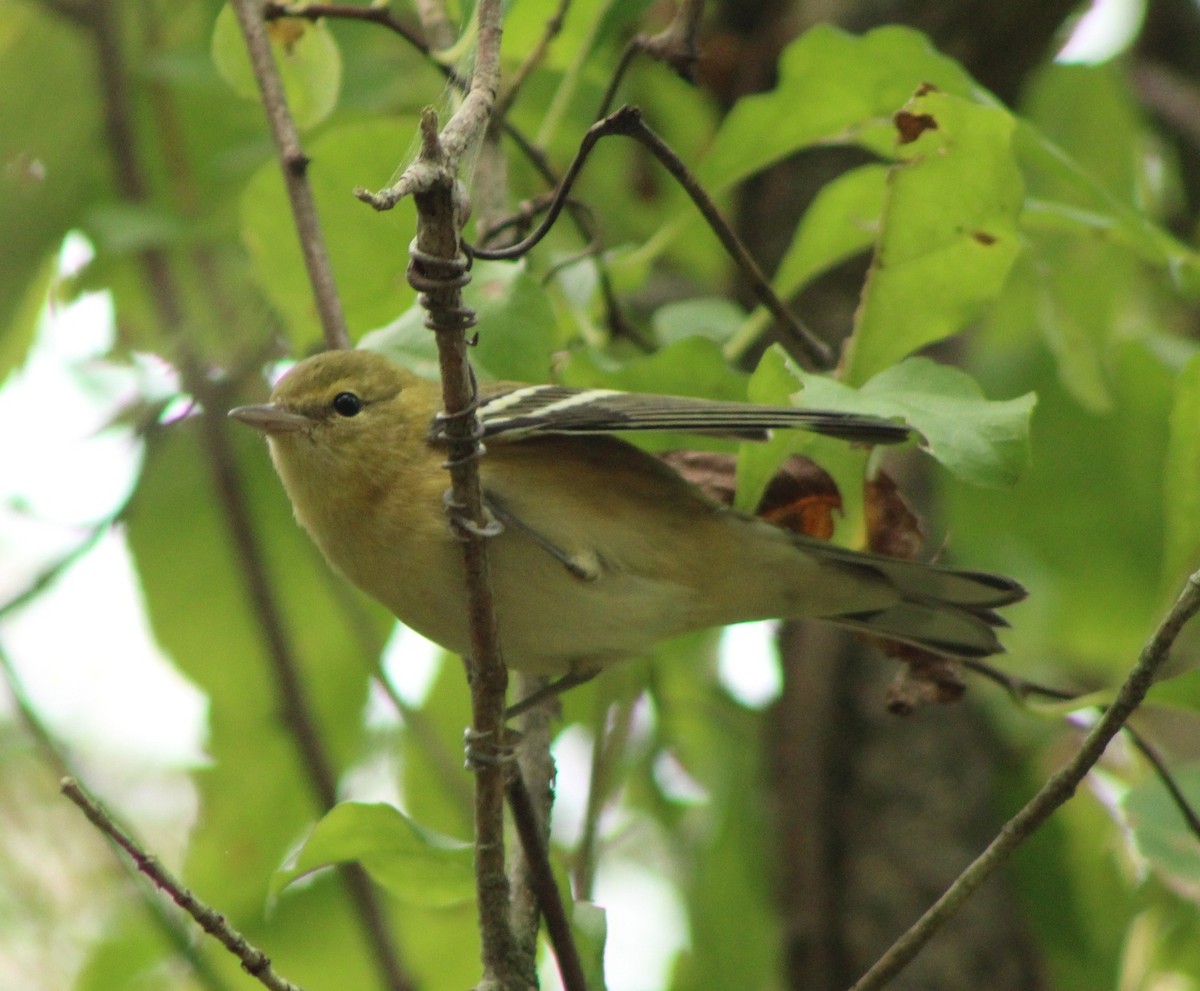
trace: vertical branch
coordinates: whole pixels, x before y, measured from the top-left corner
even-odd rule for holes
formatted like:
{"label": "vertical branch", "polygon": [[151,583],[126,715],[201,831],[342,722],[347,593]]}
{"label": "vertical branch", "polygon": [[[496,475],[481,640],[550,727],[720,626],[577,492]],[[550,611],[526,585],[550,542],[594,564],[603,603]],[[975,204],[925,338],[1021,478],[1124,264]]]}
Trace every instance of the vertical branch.
{"label": "vertical branch", "polygon": [[289,110],[281,79],[275,64],[261,8],[257,0],[232,0],[232,4],[247,47],[253,72],[258,84],[270,131],[277,150],[306,268],[313,292],[326,343],[329,348],[349,348],[350,340],[306,171],[310,161],[301,148],[298,132]]}
{"label": "vertical branch", "polygon": [[474,313],[464,305],[462,290],[469,279],[469,261],[462,247],[461,232],[469,213],[468,195],[457,173],[487,130],[499,83],[501,0],[481,0],[477,8],[478,34],[475,68],[469,92],[440,135],[434,110],[423,112],[419,155],[392,187],[377,194],[358,191],[360,198],[383,210],[411,194],[417,209],[417,233],[411,251],[408,276],[427,312],[426,324],[437,336],[450,480],[447,508],[450,521],[462,541],[471,643],[468,661],[472,714],[471,743],[475,758],[475,868],[483,969],[481,988],[524,988],[529,981],[522,973],[510,923],[510,893],[505,868],[504,809],[506,761],[503,719],[508,676],[500,653],[486,549],[487,538],[499,530],[484,507],[476,460],[481,455],[474,378],[468,359],[466,332],[474,323]]}

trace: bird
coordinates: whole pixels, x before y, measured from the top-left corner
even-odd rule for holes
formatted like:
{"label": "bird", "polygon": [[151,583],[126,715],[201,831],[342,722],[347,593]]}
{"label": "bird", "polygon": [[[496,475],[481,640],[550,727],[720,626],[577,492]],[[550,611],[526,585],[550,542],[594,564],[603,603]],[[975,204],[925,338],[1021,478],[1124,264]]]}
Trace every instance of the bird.
{"label": "bird", "polygon": [[[477,413],[485,451],[477,460],[483,499],[496,531],[486,544],[501,654],[510,669],[579,682],[618,661],[647,654],[662,640],[688,632],[751,620],[815,619],[944,655],[977,658],[1003,651],[996,629],[1008,625],[996,611],[1025,597],[1023,586],[1009,577],[852,550],[792,532],[712,500],[657,457],[615,434],[652,430],[764,439],[772,429],[800,428],[862,444],[897,443],[912,435],[908,427],[883,418],[849,413],[602,390],[500,383],[478,386]],[[440,389],[378,351],[330,350],[300,361],[276,383],[267,403],[234,408],[228,415],[266,435],[272,461],[299,521],[334,569],[427,639],[466,657],[470,641],[461,541],[446,514],[446,439]]]}

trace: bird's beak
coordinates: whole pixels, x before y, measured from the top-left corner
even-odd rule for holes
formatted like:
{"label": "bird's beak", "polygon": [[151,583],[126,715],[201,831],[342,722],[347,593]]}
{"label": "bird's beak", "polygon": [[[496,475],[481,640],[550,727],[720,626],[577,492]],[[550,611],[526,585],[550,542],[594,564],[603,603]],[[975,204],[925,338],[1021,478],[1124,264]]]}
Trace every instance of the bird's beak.
{"label": "bird's beak", "polygon": [[310,419],[302,414],[293,412],[274,404],[262,404],[237,407],[229,411],[229,416],[256,429],[269,436],[277,434],[304,431],[312,426]]}

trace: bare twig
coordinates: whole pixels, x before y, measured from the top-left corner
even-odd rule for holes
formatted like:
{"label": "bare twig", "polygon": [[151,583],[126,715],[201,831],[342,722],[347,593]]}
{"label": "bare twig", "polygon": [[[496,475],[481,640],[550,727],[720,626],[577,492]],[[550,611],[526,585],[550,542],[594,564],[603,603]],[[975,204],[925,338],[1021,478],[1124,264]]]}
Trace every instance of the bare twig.
{"label": "bare twig", "polygon": [[268,2],[263,5],[262,12],[263,19],[268,22],[284,18],[292,18],[316,21],[325,18],[351,20],[378,24],[401,36],[415,49],[423,54],[429,54],[429,46],[403,22],[393,16],[389,8],[385,6],[357,6],[333,3],[293,3]]}
{"label": "bare twig", "polygon": [[[223,977],[217,973],[206,957],[197,950],[191,931],[176,915],[169,913],[160,899],[142,885],[137,883],[140,900],[155,926],[178,955],[194,972],[200,985],[211,991],[224,991],[228,987]],[[66,750],[44,725],[29,698],[16,670],[6,652],[0,646],[0,677],[7,685],[19,720],[45,761],[59,778],[74,776],[74,771]],[[126,858],[117,854],[117,860],[123,873],[131,880],[136,880],[137,870]]]}
{"label": "bare twig", "polygon": [[275,64],[261,9],[257,0],[231,0],[247,47],[252,69],[259,87],[270,131],[276,147],[308,275],[326,343],[329,348],[349,348],[350,340],[307,174],[309,160],[302,150],[298,133],[287,104],[282,82]]}
{"label": "bare twig", "polygon": [[575,158],[559,185],[555,198],[538,228],[519,243],[500,249],[473,249],[480,258],[504,260],[522,257],[542,240],[552,227],[563,208],[570,190],[592,150],[604,136],[621,135],[634,139],[650,151],[685,190],[728,252],[746,274],[757,297],[776,319],[781,342],[796,357],[817,368],[829,369],[833,362],[833,353],[781,301],[753,258],[701,185],[669,146],[643,122],[639,108],[626,106],[593,125],[585,134]]}
{"label": "bare twig", "polygon": [[251,944],[217,911],[199,900],[152,856],[148,854],[74,778],[66,777],[60,782],[61,791],[81,810],[91,823],[128,854],[139,870],[164,891],[208,933],[214,937],[239,959],[244,970],[272,991],[300,991],[297,985],[292,984],[274,971],[267,955]]}
{"label": "bare twig", "polygon": [[436,113],[428,108],[422,115],[420,152],[393,187],[375,195],[359,189],[359,197],[382,209],[411,194],[417,207],[417,234],[410,253],[409,278],[427,311],[426,325],[435,332],[438,344],[450,484],[447,506],[450,520],[462,540],[470,632],[470,675],[473,751],[492,750],[495,759],[480,759],[475,766],[475,868],[483,966],[482,988],[523,988],[529,980],[522,972],[511,929],[509,885],[505,870],[504,825],[504,715],[507,674],[500,653],[486,551],[487,537],[498,531],[483,503],[476,461],[481,453],[473,374],[468,363],[466,333],[475,316],[463,303],[462,289],[469,277],[460,239],[469,208],[459,174],[466,156],[484,136],[499,84],[500,0],[481,0],[476,9],[478,38],[474,72],[469,93],[439,135]]}
{"label": "bare twig", "polygon": [[965,901],[1053,812],[1071,798],[1077,787],[1145,697],[1181,629],[1200,609],[1200,572],[1191,575],[1176,602],[1144,648],[1114,700],[1086,736],[1075,754],[1003,828],[989,845],[930,908],[853,986],[851,991],[874,991],[885,986],[920,950]]}

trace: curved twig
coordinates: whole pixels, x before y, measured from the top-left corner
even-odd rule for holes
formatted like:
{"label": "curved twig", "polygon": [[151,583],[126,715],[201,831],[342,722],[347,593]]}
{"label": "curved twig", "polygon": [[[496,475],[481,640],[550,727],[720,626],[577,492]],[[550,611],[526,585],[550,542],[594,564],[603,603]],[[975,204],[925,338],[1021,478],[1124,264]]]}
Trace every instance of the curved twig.
{"label": "curved twig", "polygon": [[727,251],[747,276],[755,295],[777,320],[782,343],[794,354],[820,370],[832,367],[834,358],[832,350],[814,335],[782,302],[753,258],[701,185],[669,146],[645,124],[637,107],[625,106],[595,124],[586,132],[575,157],[559,185],[554,199],[540,225],[522,241],[502,249],[472,248],[477,257],[493,260],[510,260],[523,256],[540,242],[553,226],[564,206],[568,195],[593,148],[604,137],[615,135],[630,137],[649,150],[685,190]]}

